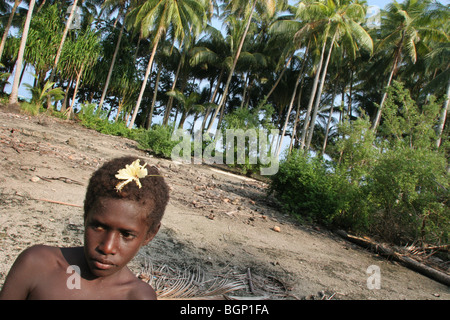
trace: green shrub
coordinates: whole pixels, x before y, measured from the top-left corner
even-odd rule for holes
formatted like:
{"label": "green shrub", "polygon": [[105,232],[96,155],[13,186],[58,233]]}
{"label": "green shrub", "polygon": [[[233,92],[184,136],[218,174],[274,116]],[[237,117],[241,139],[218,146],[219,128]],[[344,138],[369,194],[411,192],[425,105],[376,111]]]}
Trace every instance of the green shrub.
{"label": "green shrub", "polygon": [[96,110],[97,106],[96,104],[86,104],[81,106],[80,112],[78,114],[78,118],[82,123],[82,125],[86,127],[108,135],[120,136],[135,140],[139,134],[143,129],[134,129],[130,130],[127,126],[125,122],[121,121],[111,122],[107,119],[107,113],[102,110]]}
{"label": "green shrub", "polygon": [[234,160],[231,164],[224,158],[224,163],[231,167],[239,169],[243,174],[250,176],[254,173],[258,173],[263,165],[260,162],[260,157],[256,148],[250,148],[248,138],[246,140],[244,148],[246,150],[239,150],[239,152],[244,152],[243,157],[238,164],[238,148],[236,143],[234,143],[234,150],[227,150],[230,142],[226,140],[227,136],[226,132],[228,129],[235,130],[241,130],[246,133],[250,129],[255,131],[257,135],[256,139],[261,139],[266,137],[259,137],[259,133],[258,129],[264,129],[268,131],[274,128],[271,123],[272,115],[274,112],[274,108],[264,102],[266,101],[261,101],[258,105],[258,107],[252,110],[245,108],[237,109],[230,113],[225,115],[221,127],[223,138],[224,157],[227,152],[234,152]]}
{"label": "green shrub", "polygon": [[271,176],[270,192],[273,192],[285,211],[293,214],[303,220],[319,222],[327,225],[331,225],[336,217],[346,209],[347,203],[344,196],[348,194],[342,190],[343,183],[330,167],[320,160],[316,158],[306,157],[302,151],[294,151],[288,158],[280,163],[278,174]]}
{"label": "green shrub", "polygon": [[[64,92],[61,88],[57,87],[58,88],[53,88],[54,82],[47,81],[43,86],[43,88],[38,87],[34,87],[28,84],[25,84],[32,96],[31,99],[31,103],[35,104],[39,106],[43,106],[44,102],[50,99],[53,101],[58,101],[64,99]],[[39,80],[37,76],[33,75],[37,80]]]}
{"label": "green shrub", "polygon": [[24,102],[20,104],[20,109],[21,107],[22,112],[28,115],[35,116],[39,114],[41,110],[42,107],[38,104],[37,104],[30,102]]}
{"label": "green shrub", "polygon": [[[419,105],[412,99],[408,90],[400,83],[394,81],[392,86],[388,90],[388,95],[383,112],[383,121],[380,127],[380,132],[384,138],[379,143],[379,152],[367,177],[367,196],[370,206],[370,227],[371,231],[390,241],[402,243],[417,240],[438,243],[448,242],[450,223],[450,209],[448,200],[450,195],[449,175],[447,170],[448,162],[443,148],[436,149],[436,143],[437,137],[435,129],[439,119],[442,102],[437,102],[435,98],[430,96],[425,104]],[[444,139],[444,146],[448,139]]]}
{"label": "green shrub", "polygon": [[136,137],[136,141],[139,143],[139,147],[146,150],[150,150],[156,155],[165,157],[170,158],[173,147],[177,145],[180,141],[173,141],[171,140],[174,129],[174,125],[166,126],[162,126],[158,124],[154,124],[149,130],[144,130],[139,133]]}
{"label": "green shrub", "polygon": [[91,129],[98,130],[98,129],[106,119],[103,117],[98,115],[95,110],[97,106],[96,104],[87,104],[81,105],[81,108],[77,115],[78,119],[81,121],[82,125],[86,127]]}
{"label": "green shrub", "polygon": [[446,161],[442,154],[433,151],[398,147],[382,154],[371,172],[367,188],[370,194],[371,211],[370,222],[371,230],[386,239],[395,242],[406,242],[417,239],[429,242],[448,242],[450,226],[450,209],[448,201],[450,197],[450,185],[446,168]]}

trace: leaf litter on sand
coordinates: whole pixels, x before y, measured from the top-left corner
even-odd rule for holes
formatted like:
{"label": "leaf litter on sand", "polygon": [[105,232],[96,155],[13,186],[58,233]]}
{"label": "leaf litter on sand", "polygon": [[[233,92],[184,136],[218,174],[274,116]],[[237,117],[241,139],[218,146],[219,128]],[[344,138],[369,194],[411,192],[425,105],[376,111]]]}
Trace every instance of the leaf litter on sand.
{"label": "leaf litter on sand", "polygon": [[166,265],[156,266],[149,262],[147,262],[138,276],[140,279],[152,286],[155,290],[159,299],[196,299],[200,300],[217,299],[272,299],[288,297],[286,286],[280,281],[272,277],[267,278],[252,274],[249,278],[249,272],[241,273],[233,272],[217,275],[208,275],[204,270],[199,267],[173,268]]}

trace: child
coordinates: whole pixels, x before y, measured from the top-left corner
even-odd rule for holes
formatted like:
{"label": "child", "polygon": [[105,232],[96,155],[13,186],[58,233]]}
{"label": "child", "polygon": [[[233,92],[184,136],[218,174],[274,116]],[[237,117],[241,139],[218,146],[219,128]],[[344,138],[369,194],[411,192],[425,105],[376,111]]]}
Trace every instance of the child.
{"label": "child", "polygon": [[151,167],[134,157],[123,157],[107,162],[93,174],[88,185],[84,206],[84,223],[85,231],[83,247],[61,248],[37,245],[23,251],[13,265],[6,279],[0,295],[0,299],[156,299],[156,294],[152,287],[135,277],[126,265],[136,254],[140,247],[150,242],[158,231],[169,198],[167,185],[155,167]]}

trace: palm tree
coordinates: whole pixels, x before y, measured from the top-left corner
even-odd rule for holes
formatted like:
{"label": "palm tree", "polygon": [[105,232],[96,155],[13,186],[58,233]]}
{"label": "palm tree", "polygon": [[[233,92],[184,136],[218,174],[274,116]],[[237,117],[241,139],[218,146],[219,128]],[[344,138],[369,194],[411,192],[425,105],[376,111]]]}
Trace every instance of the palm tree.
{"label": "palm tree", "polygon": [[[229,72],[227,80],[224,87],[222,97],[216,109],[212,119],[216,118],[218,113],[224,106],[225,101],[227,97],[232,77],[244,43],[251,23],[253,14],[258,0],[252,0],[250,9],[248,13],[244,18],[245,20],[245,27],[243,31],[235,54],[233,58],[233,62]],[[248,4],[246,0],[244,3],[239,3],[239,1],[231,1],[229,5],[230,5],[230,15],[235,14],[239,10],[248,11]],[[212,120],[207,130],[208,134],[212,127]]]}
{"label": "palm tree", "polygon": [[436,146],[440,148],[442,140],[442,135],[444,130],[445,122],[446,124],[447,115],[450,103],[450,81],[449,79],[447,86],[446,97],[447,97],[444,103],[441,113],[438,127],[437,134],[438,137],[436,141]]}
{"label": "palm tree", "polygon": [[[102,95],[99,103],[98,108],[101,109],[107,94],[108,89],[114,67],[119,50],[124,30],[125,24],[125,20],[128,13],[129,8],[126,4],[127,0],[105,0],[102,6],[112,6],[117,3],[120,7],[119,11],[122,12],[125,8],[125,12],[123,13],[123,20],[119,33],[115,49],[109,70],[107,76],[104,88],[103,89]],[[119,12],[118,19],[122,16]]]}
{"label": "palm tree", "polygon": [[173,30],[174,38],[182,41],[186,33],[190,30],[189,25],[194,26],[193,32],[198,33],[205,24],[206,20],[206,9],[204,3],[199,0],[149,0],[131,11],[129,17],[133,22],[135,27],[139,27],[143,37],[148,37],[151,33],[153,36],[153,44],[151,54],[144,77],[144,78],[136,105],[134,108],[128,128],[132,128],[139,110],[145,90],[150,72],[152,68],[153,62],[160,39],[164,36],[170,26]]}
{"label": "palm tree", "polygon": [[[329,0],[329,1],[306,3],[300,3],[298,8],[297,15],[308,22],[304,29],[298,32],[297,36],[302,36],[302,33],[314,29],[323,30],[324,36],[322,40],[322,46],[321,55],[316,69],[316,73],[307,110],[305,121],[302,133],[301,148],[306,147],[307,151],[310,146],[320,102],[322,92],[332,51],[336,41],[347,48],[346,50],[351,57],[355,57],[360,48],[367,49],[370,53],[373,49],[373,43],[371,37],[361,25],[365,18],[366,11],[364,6],[357,2],[353,2],[348,0]],[[329,35],[332,35],[324,65],[323,66],[325,51]],[[322,75],[319,86],[319,75]],[[311,108],[315,99],[314,109]],[[311,120],[309,119],[311,110],[312,110]]]}
{"label": "palm tree", "polygon": [[93,66],[96,62],[100,52],[99,38],[97,33],[89,28],[79,32],[76,39],[67,41],[62,52],[60,66],[61,64],[61,73],[69,78],[73,78],[76,77],[75,88],[73,95],[72,102],[69,108],[66,112],[67,114],[67,118],[69,118],[73,110],[76,96],[81,83],[82,77],[86,70]]}
{"label": "palm tree", "polygon": [[[59,48],[58,48],[55,59],[54,63],[49,80],[51,82],[53,82],[55,77],[57,68],[66,37],[72,24],[73,19],[77,8],[77,4],[78,0],[74,0],[72,6],[71,11],[68,18],[62,37]],[[51,109],[51,101],[52,100],[48,99],[47,107],[50,111]]]}
{"label": "palm tree", "polygon": [[436,74],[436,70],[440,70],[440,73],[433,78],[425,88],[424,92],[429,92],[433,89],[435,91],[439,90],[443,92],[442,87],[446,86],[445,93],[446,98],[442,108],[437,131],[436,147],[440,147],[442,140],[442,136],[446,122],[450,101],[450,62],[447,57],[450,55],[450,42],[444,42],[442,43],[438,43],[425,57],[425,62],[428,72]]}
{"label": "palm tree", "polygon": [[322,92],[332,51],[334,46],[334,41],[338,36],[338,40],[344,48],[350,58],[355,59],[356,56],[359,50],[367,50],[371,55],[373,48],[373,43],[370,36],[360,24],[360,23],[364,21],[366,14],[366,10],[360,3],[348,3],[336,1],[336,4],[331,6],[332,11],[332,15],[330,18],[335,29],[333,37],[331,41],[326,61],[322,71],[322,77],[317,94],[313,113],[306,143],[306,149],[310,148],[311,141],[314,130],[316,117],[319,107]]}
{"label": "palm tree", "polygon": [[[28,84],[25,84],[32,96],[31,99],[31,103],[35,104],[37,108],[41,107],[48,98],[56,100],[60,100],[64,98],[64,93],[62,89],[58,87],[59,88],[52,88],[54,83],[47,81],[42,88],[39,86],[34,87]],[[33,75],[37,79],[37,75]]]}
{"label": "palm tree", "polygon": [[444,32],[430,26],[430,22],[433,12],[430,0],[407,0],[398,4],[395,0],[386,6],[386,10],[381,11],[381,29],[382,33],[377,52],[384,54],[390,54],[392,63],[385,89],[374,120],[371,129],[375,131],[379,125],[384,104],[387,97],[387,90],[390,86],[393,78],[399,67],[405,59],[409,59],[414,65],[417,60],[417,51],[416,46],[421,39],[428,37],[442,36],[448,41]]}
{"label": "palm tree", "polygon": [[[202,124],[201,131],[205,128],[207,120],[212,109],[218,106],[214,105],[222,83],[222,80],[231,66],[232,56],[232,47],[231,43],[234,37],[230,34],[225,38],[221,31],[209,25],[205,28],[205,36],[201,38],[194,48],[192,50],[189,62],[190,66],[195,67],[199,66],[208,71],[209,77],[211,94],[209,102]],[[212,126],[213,120],[211,116],[210,126],[209,124],[208,127]],[[213,91],[212,89],[215,81],[216,85]]]}
{"label": "palm tree", "polygon": [[52,68],[54,61],[55,53],[59,46],[63,27],[61,23],[61,13],[57,3],[46,7],[34,16],[31,22],[28,36],[26,49],[24,55],[24,61],[32,66],[36,75],[35,82],[37,87],[42,87],[46,81],[47,74]]}
{"label": "palm tree", "polygon": [[18,100],[18,92],[20,79],[20,75],[22,67],[24,53],[30,24],[35,3],[35,0],[31,0],[30,2],[26,19],[22,34],[20,47],[19,48],[18,57],[16,61],[16,67],[13,85],[12,90],[10,95],[9,104],[17,104]]}
{"label": "palm tree", "polygon": [[198,103],[201,97],[197,92],[191,92],[188,97],[184,95],[181,91],[175,89],[166,93],[168,95],[180,102],[182,111],[182,115],[179,124],[178,128],[181,129],[183,128],[185,121],[188,115],[199,112],[203,110],[203,105]]}
{"label": "palm tree", "polygon": [[[169,91],[174,91],[179,81],[180,91],[182,94],[187,84],[190,68],[189,64],[187,62],[191,49],[195,44],[195,36],[189,35],[186,37],[184,37],[180,44],[179,48],[177,48],[172,44],[169,55],[169,59],[174,61],[177,66],[172,84],[171,90]],[[174,96],[169,94],[169,98],[164,114],[163,121],[163,125],[167,125],[169,120],[170,115],[172,110]],[[172,43],[174,43],[176,39],[172,39]],[[192,26],[189,27],[192,29]]]}
{"label": "palm tree", "polygon": [[1,42],[0,47],[0,61],[1,59],[6,41],[15,13],[22,0],[15,0],[6,26],[4,32]]}
{"label": "palm tree", "polygon": [[[306,56],[307,58],[309,48],[307,46],[306,50],[300,71],[298,72],[298,76],[295,82],[294,88],[287,112],[285,121],[279,143],[276,150],[276,157],[278,157],[281,151],[281,149],[283,141],[287,128],[289,122],[290,116],[294,103],[297,94],[297,90],[298,86],[300,83],[304,74],[304,69],[307,63],[307,61]],[[297,110],[296,117],[297,119],[299,111],[298,112]],[[292,139],[294,139],[294,137],[292,134]]]}

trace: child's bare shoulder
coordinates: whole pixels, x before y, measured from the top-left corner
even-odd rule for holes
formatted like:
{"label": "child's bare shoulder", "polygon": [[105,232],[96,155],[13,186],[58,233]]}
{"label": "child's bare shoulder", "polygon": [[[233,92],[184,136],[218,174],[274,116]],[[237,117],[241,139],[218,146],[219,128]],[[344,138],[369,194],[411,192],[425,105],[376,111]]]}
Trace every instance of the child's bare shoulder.
{"label": "child's bare shoulder", "polygon": [[55,248],[41,245],[37,245],[28,248],[21,252],[14,263],[7,276],[0,295],[0,299],[26,299],[28,295],[36,286],[43,277],[53,272],[58,264],[58,248]]}
{"label": "child's bare shoulder", "polygon": [[18,257],[16,263],[21,270],[29,270],[30,274],[41,274],[47,271],[52,271],[60,265],[61,255],[60,249],[56,247],[52,247],[44,245],[34,245],[24,250]]}
{"label": "child's bare shoulder", "polygon": [[129,299],[132,300],[156,300],[157,298],[155,291],[150,285],[141,280],[137,278],[136,277],[134,281],[133,279],[133,289],[130,291],[129,295]]}
{"label": "child's bare shoulder", "polygon": [[26,249],[22,252],[18,258],[21,263],[30,263],[34,265],[44,264],[48,266],[50,261],[56,261],[57,258],[61,256],[60,249],[56,247],[52,247],[44,245],[35,245]]}

